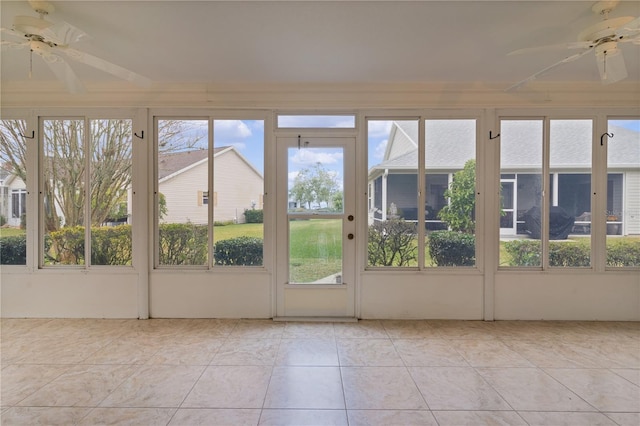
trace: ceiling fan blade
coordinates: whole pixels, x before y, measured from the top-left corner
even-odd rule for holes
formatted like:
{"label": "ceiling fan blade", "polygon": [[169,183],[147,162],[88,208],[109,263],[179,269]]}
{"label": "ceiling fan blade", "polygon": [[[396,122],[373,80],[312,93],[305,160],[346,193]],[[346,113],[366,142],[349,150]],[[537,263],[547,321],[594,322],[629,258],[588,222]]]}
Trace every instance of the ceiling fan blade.
{"label": "ceiling fan blade", "polygon": [[623,37],[623,38],[635,35],[640,31],[640,16],[617,29],[615,36],[617,38]]}
{"label": "ceiling fan blade", "polygon": [[590,48],[582,52],[572,55],[561,60],[543,69],[520,81],[505,89],[505,91],[511,91],[520,87],[529,82],[534,80],[541,75],[563,64],[574,61],[585,55],[593,50],[593,48]]}
{"label": "ceiling fan blade", "polygon": [[83,93],[87,91],[84,86],[67,62],[66,62],[59,56],[52,54],[47,54],[45,55],[40,55],[58,79],[62,81],[69,92],[75,94]]}
{"label": "ceiling fan blade", "polygon": [[572,42],[549,45],[534,47],[519,49],[508,53],[507,56],[515,55],[542,52],[553,50],[580,49],[587,49],[592,47],[594,43],[587,41],[582,41],[580,42]]}
{"label": "ceiling fan blade", "polygon": [[601,79],[603,84],[610,84],[626,79],[628,75],[623,55],[617,48],[613,53],[601,54],[596,55],[596,59]]}
{"label": "ceiling fan blade", "polygon": [[62,46],[59,46],[59,51],[63,52],[70,58],[103,71],[140,86],[145,87],[149,87],[151,84],[151,80],[134,72],[112,63],[97,57],[78,50]]}
{"label": "ceiling fan blade", "polygon": [[0,32],[2,35],[4,40],[4,36],[6,36],[6,35],[18,38],[24,40],[24,36],[16,31],[15,31],[11,29],[4,28],[0,28]]}
{"label": "ceiling fan blade", "polygon": [[1,41],[0,44],[2,50],[9,50],[7,49],[16,50],[21,49],[28,46],[30,44],[27,42],[19,43],[11,41]]}
{"label": "ceiling fan blade", "polygon": [[65,22],[58,22],[42,30],[40,35],[42,36],[47,40],[51,41],[59,45],[66,45],[90,38],[85,32],[74,26]]}

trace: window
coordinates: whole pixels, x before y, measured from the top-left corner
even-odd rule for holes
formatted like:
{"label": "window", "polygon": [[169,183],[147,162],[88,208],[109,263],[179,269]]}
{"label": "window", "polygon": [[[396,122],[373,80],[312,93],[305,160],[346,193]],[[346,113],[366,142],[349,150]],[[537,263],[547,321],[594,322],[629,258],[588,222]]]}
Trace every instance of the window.
{"label": "window", "polygon": [[608,170],[607,179],[606,229],[606,267],[640,267],[640,119],[609,119],[608,124],[608,133],[612,136],[607,139],[607,166]]}
{"label": "window", "polygon": [[322,128],[326,129],[331,128],[344,128],[355,129],[355,115],[351,114],[349,115],[279,115],[277,118],[277,124],[278,128]]}
{"label": "window", "polygon": [[[159,118],[156,122],[157,145],[156,182],[156,204],[158,222],[157,255],[157,266],[164,266],[255,266],[262,265],[262,252],[264,231],[262,204],[264,189],[264,120],[216,119],[181,119]],[[193,187],[204,189],[196,191],[195,204]]]}
{"label": "window", "polygon": [[[501,124],[500,151],[501,173],[500,245],[499,266],[540,267],[547,265],[552,268],[569,267],[589,267],[591,263],[591,168],[593,129],[592,119],[502,119]],[[543,160],[545,126],[549,132],[547,165]],[[543,256],[543,243],[546,239],[547,250]],[[543,182],[546,175],[547,183]]]}
{"label": "window", "polygon": [[26,195],[27,174],[26,161],[26,153],[27,147],[23,135],[29,134],[26,120],[16,119],[5,119],[0,121],[0,244],[11,249],[9,253],[3,249],[3,254],[0,258],[0,264],[26,265],[26,228],[27,224]]}
{"label": "window", "polygon": [[43,144],[41,154],[42,173],[40,203],[44,227],[44,236],[41,264],[46,265],[132,265],[131,220],[130,206],[132,175],[132,121],[128,119],[109,119],[62,118],[42,120]]}
{"label": "window", "polygon": [[[475,266],[475,237],[476,169],[475,164],[476,124],[475,119],[426,119],[424,123],[424,143],[422,148],[419,135],[420,120],[368,120],[369,237],[368,256],[368,266],[403,267],[434,267]],[[419,164],[419,152],[421,148],[424,153],[424,164]],[[418,243],[424,229],[424,246]],[[457,248],[452,251],[443,247],[451,245]],[[419,183],[419,177],[422,172],[424,181]],[[419,195],[422,187],[424,195]]]}

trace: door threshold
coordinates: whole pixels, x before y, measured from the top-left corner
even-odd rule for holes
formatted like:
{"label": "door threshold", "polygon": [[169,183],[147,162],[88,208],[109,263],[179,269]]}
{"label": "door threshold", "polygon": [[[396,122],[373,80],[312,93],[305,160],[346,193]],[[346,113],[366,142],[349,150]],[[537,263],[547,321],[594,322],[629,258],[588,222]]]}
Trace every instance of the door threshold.
{"label": "door threshold", "polygon": [[297,317],[291,316],[293,317],[273,317],[273,322],[338,322],[353,323],[358,322],[358,318],[352,317],[307,317],[301,316]]}

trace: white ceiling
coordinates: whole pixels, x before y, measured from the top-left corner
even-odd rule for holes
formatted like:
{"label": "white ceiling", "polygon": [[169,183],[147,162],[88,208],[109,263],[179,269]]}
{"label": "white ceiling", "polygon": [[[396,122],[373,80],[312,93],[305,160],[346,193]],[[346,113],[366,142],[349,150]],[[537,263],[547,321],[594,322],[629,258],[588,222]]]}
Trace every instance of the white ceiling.
{"label": "white ceiling", "polygon": [[[507,57],[509,51],[526,47],[575,41],[579,32],[601,19],[590,11],[593,1],[354,1],[251,2],[235,0],[226,2],[212,1],[52,1],[56,9],[47,19],[54,22],[65,21],[87,32],[92,39],[76,43],[72,47],[86,51],[144,75],[158,83],[291,82],[317,83],[467,82],[514,83],[574,52],[562,50]],[[539,79],[553,81],[598,81],[599,77],[593,53],[551,71]],[[1,82],[28,80],[29,52],[25,50],[3,50],[1,58]],[[16,1],[1,0],[0,7],[2,28],[11,28],[14,15],[35,15],[26,0]],[[640,46],[626,43],[621,45],[631,80],[640,81]],[[85,83],[111,81],[117,78],[78,63],[71,66]],[[640,16],[640,1],[622,1],[611,16]],[[33,80],[55,80],[53,75],[39,57],[33,57]]]}

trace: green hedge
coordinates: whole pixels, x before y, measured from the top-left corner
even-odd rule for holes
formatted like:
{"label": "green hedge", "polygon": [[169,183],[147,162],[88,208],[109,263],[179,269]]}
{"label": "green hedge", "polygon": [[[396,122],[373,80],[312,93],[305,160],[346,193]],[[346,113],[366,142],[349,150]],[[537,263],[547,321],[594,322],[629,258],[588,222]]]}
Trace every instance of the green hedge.
{"label": "green hedge", "polygon": [[257,209],[248,210],[248,209],[244,211],[246,222],[247,223],[263,223],[263,210],[261,209],[257,210]]}
{"label": "green hedge", "polygon": [[7,265],[26,265],[26,233],[25,235],[9,236],[0,238],[0,264]]}
{"label": "green hedge", "polygon": [[214,249],[215,265],[251,266],[261,266],[263,262],[263,240],[259,238],[243,236],[235,238],[222,240],[215,244]]}
{"label": "green hedge", "polygon": [[429,235],[428,242],[429,254],[434,263],[438,266],[475,266],[475,235],[452,231],[434,231]]}
{"label": "green hedge", "polygon": [[[549,243],[549,266],[580,267],[590,266],[590,246],[586,243],[567,241]],[[614,267],[640,266],[640,240],[607,240],[607,266]],[[541,266],[541,245],[539,240],[514,240],[504,243],[504,248],[511,258],[510,266],[524,267],[529,266]]]}
{"label": "green hedge", "polygon": [[198,225],[189,223],[183,224],[161,224],[159,227],[159,265],[207,265],[208,243],[208,230],[207,225]]}

